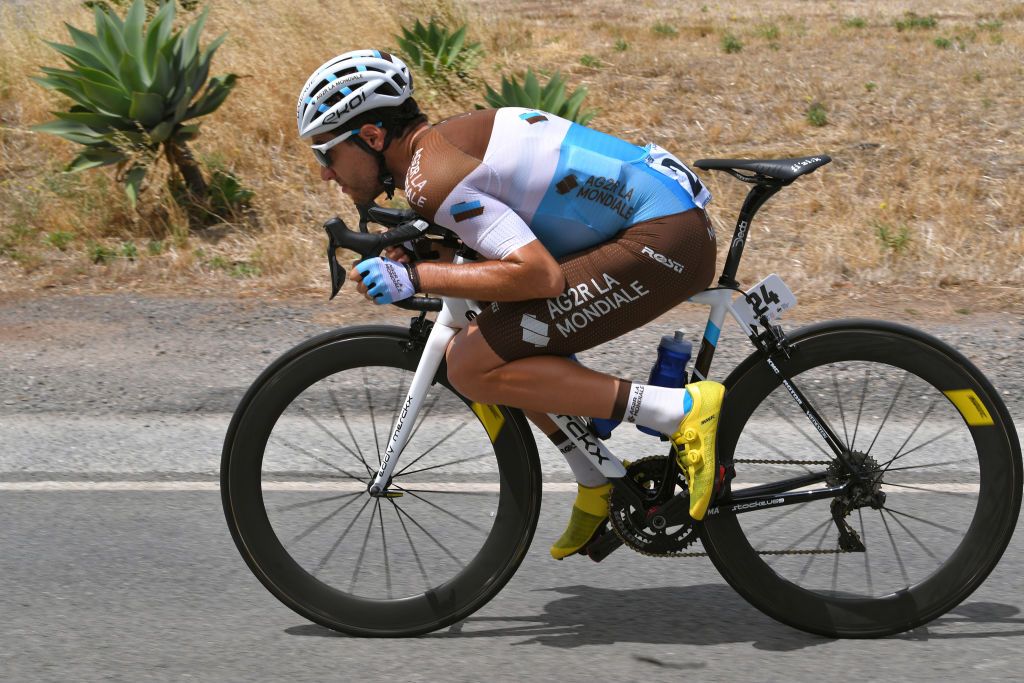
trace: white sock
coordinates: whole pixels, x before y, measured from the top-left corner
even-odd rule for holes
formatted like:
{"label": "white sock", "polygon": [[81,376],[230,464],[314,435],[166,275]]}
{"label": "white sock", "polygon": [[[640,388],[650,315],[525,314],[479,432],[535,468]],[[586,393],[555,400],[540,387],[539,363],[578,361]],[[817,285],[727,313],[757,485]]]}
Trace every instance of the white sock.
{"label": "white sock", "polygon": [[633,383],[631,386],[622,421],[654,429],[664,434],[671,435],[677,430],[692,400],[685,388],[671,388]]}
{"label": "white sock", "polygon": [[607,478],[593,465],[591,461],[566,435],[559,431],[549,437],[565,458],[578,483],[587,487],[595,487],[607,483]]}

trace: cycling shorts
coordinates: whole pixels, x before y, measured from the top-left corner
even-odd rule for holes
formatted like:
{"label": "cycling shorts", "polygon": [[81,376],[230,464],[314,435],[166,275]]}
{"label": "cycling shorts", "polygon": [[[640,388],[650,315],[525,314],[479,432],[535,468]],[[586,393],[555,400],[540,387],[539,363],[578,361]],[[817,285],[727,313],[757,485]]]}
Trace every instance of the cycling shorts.
{"label": "cycling shorts", "polygon": [[703,209],[695,209],[642,222],[621,231],[608,241],[558,259],[567,286],[559,297],[513,302],[494,302],[487,305],[475,321],[491,349],[507,362],[520,358],[539,355],[570,355],[599,345],[647,323],[708,287],[714,275],[716,251],[715,234]]}

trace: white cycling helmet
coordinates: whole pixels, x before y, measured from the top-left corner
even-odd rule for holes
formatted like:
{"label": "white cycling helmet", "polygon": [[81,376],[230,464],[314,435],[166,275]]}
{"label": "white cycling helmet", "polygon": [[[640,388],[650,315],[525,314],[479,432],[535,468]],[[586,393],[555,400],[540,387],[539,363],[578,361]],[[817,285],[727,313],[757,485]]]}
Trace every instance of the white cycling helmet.
{"label": "white cycling helmet", "polygon": [[412,77],[406,64],[398,57],[379,50],[356,50],[339,55],[320,66],[308,79],[299,96],[296,110],[298,130],[301,139],[342,128],[346,122],[365,112],[384,107],[397,107],[409,99],[413,91]]}

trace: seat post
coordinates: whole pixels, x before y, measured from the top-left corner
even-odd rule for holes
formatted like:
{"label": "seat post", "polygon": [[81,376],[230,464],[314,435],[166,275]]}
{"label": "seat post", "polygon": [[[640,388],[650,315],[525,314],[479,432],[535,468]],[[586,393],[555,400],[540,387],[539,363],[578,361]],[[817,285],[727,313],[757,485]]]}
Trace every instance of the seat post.
{"label": "seat post", "polygon": [[758,182],[751,189],[745,199],[740,212],[723,271],[719,279],[719,286],[734,288],[739,286],[735,278],[742,255],[753,217],[764,203],[785,185],[778,183],[762,182]]}

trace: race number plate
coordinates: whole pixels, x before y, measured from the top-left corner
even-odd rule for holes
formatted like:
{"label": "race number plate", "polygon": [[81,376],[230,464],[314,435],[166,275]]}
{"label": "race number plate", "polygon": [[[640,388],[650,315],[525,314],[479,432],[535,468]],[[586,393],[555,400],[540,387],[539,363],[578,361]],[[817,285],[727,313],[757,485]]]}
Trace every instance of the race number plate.
{"label": "race number plate", "polygon": [[732,308],[737,317],[750,326],[757,326],[761,317],[766,315],[770,322],[780,317],[782,313],[795,307],[797,302],[795,297],[779,276],[775,274],[771,274],[746,292],[745,297],[739,297],[734,300]]}

